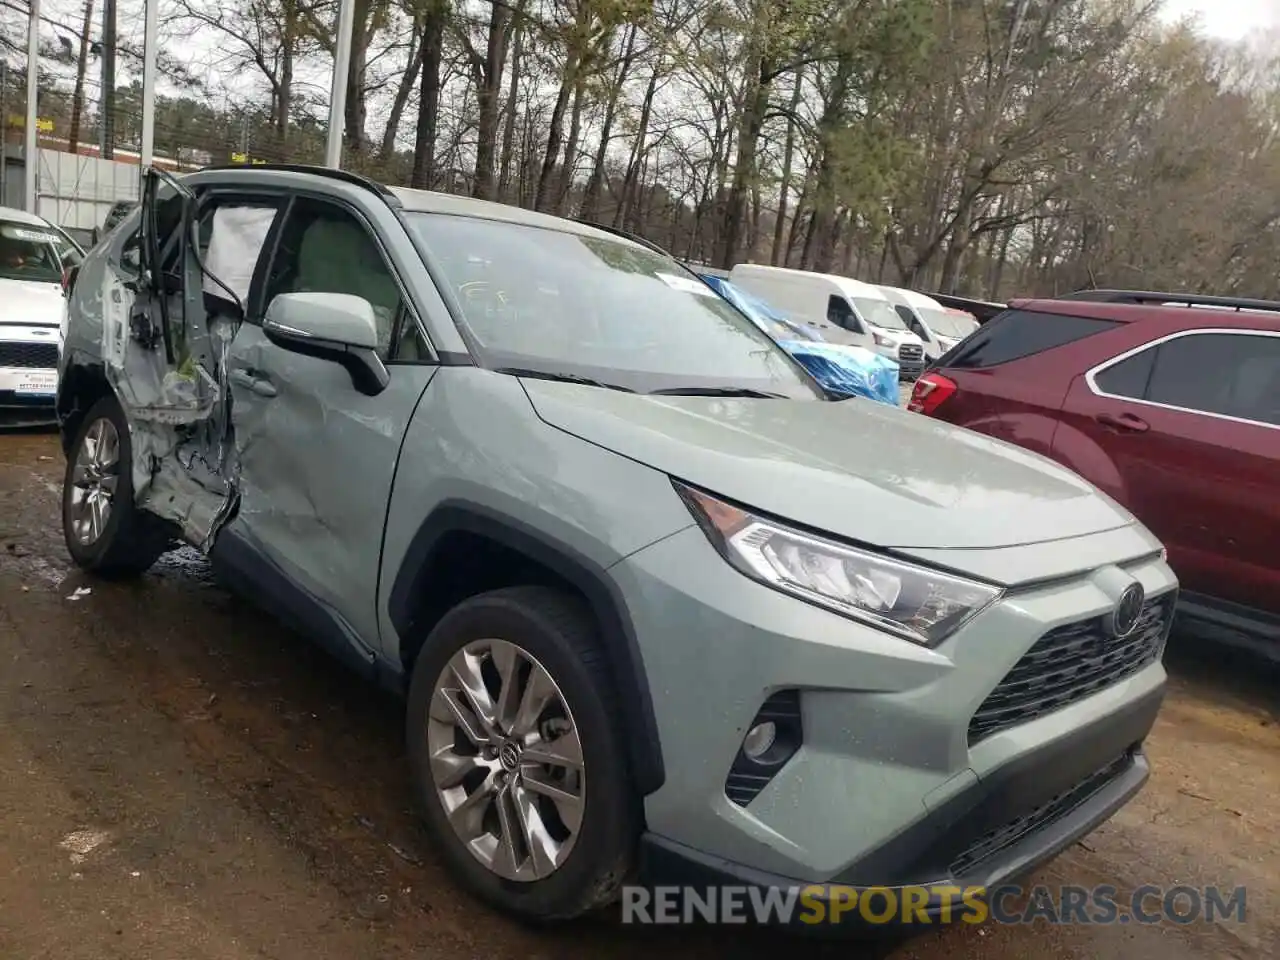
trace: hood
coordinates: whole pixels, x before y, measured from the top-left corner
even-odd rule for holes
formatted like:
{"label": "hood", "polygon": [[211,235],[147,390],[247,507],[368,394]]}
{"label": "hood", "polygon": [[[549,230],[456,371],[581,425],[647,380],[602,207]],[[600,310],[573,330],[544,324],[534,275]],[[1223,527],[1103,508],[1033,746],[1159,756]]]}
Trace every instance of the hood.
{"label": "hood", "polygon": [[66,308],[66,300],[59,284],[0,278],[0,325],[14,324],[59,327]]}
{"label": "hood", "polygon": [[1078,476],[1035,454],[970,431],[883,404],[859,401],[821,402],[637,395],[573,384],[528,379],[523,382],[539,418],[556,428],[745,505],[840,537],[880,547],[990,548],[1072,537],[1129,525],[1134,518]]}
{"label": "hood", "polygon": [[901,330],[890,328],[885,328],[871,325],[870,329],[872,333],[877,334],[892,341],[894,345],[901,345],[905,343],[911,343],[920,344],[921,340],[916,334],[908,330]]}

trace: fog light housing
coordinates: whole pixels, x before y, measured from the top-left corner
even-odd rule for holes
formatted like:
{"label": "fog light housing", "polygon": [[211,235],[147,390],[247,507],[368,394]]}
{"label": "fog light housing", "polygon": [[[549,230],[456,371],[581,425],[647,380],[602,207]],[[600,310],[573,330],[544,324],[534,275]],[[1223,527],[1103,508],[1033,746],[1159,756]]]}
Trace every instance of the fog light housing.
{"label": "fog light housing", "polygon": [[766,721],[752,727],[748,732],[742,743],[742,752],[751,760],[758,762],[776,742],[777,730],[776,724],[772,721]]}
{"label": "fog light housing", "polygon": [[777,691],[766,700],[748,726],[725,784],[725,794],[734,804],[745,807],[752,801],[797,752],[803,740],[799,691],[794,689]]}

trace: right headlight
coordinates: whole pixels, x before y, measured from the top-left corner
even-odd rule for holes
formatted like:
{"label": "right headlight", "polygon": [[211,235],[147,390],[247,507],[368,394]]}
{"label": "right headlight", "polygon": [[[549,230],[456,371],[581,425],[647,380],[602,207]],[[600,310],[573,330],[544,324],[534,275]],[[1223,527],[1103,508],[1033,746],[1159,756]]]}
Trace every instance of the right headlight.
{"label": "right headlight", "polygon": [[711,542],[732,566],[756,581],[930,648],[938,644],[1002,595],[1000,588],[842,544],[765,518],[674,480],[674,486]]}

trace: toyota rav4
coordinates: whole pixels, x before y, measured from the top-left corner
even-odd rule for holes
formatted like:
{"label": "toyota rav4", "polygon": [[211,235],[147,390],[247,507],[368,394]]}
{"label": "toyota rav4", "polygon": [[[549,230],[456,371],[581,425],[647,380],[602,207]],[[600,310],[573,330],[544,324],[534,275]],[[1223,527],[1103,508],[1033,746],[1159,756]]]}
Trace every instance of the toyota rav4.
{"label": "toyota rav4", "polygon": [[568,918],[613,899],[628,878],[781,886],[826,881],[854,886],[989,885],[1024,874],[1114,814],[1149,776],[1143,748],[1166,686],[1161,659],[1177,584],[1157,540],[1127,512],[1068,470],[1016,447],[875,402],[835,401],[746,317],[666,254],[603,229],[507,206],[379,185],[337,170],[260,166],[207,170],[176,180],[149,170],[141,207],[87,257],[73,284],[58,403],[67,462],[63,510],[66,545],[76,563],[107,578],[139,574],[179,540],[203,550],[223,579],[364,673],[407,695],[407,748],[424,816],[448,864],[482,897],[525,918]]}

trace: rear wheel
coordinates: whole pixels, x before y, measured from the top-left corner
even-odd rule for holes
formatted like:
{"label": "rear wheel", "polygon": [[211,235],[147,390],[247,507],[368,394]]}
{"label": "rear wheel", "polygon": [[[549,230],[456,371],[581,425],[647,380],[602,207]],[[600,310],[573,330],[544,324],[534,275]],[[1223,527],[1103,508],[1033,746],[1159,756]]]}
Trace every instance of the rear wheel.
{"label": "rear wheel", "polygon": [[130,576],[145,572],[170,545],[170,538],[159,520],[137,509],[133,499],[131,446],[127,422],[116,398],[109,395],[99,400],[83,418],[68,452],[62,502],[63,535],[71,557],[80,568],[105,576]]}
{"label": "rear wheel", "polygon": [[414,667],[407,720],[409,752],[420,803],[447,860],[477,894],[502,909],[532,920],[567,919],[612,901],[631,865],[637,833],[637,806],[628,775],[611,684],[589,612],[576,599],[545,587],[502,589],[467,600],[446,615],[432,631]]}

